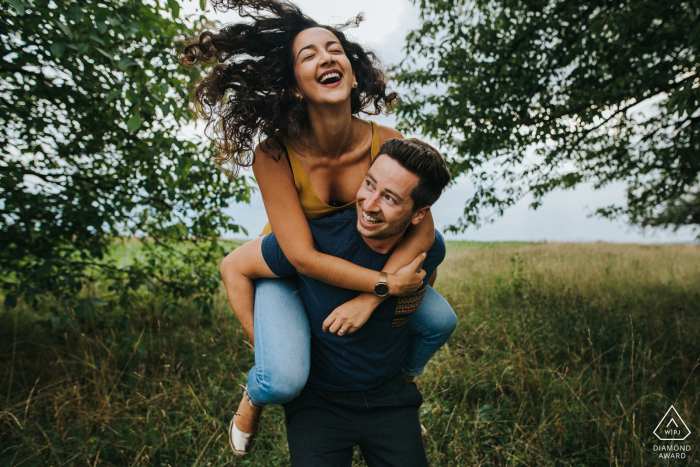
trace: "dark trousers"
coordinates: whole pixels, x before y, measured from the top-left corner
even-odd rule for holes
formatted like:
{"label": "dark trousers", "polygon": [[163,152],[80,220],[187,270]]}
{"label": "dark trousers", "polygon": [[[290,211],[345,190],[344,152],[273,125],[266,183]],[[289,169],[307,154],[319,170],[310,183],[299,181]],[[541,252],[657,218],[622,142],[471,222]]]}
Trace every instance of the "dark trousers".
{"label": "dark trousers", "polygon": [[305,388],[298,397],[285,405],[286,428],[292,466],[307,467],[350,467],[352,463],[353,447],[358,445],[369,467],[428,467],[422,440],[418,411],[422,401],[422,397],[415,384],[406,382],[402,373],[381,385],[370,390],[344,392],[328,391]]}

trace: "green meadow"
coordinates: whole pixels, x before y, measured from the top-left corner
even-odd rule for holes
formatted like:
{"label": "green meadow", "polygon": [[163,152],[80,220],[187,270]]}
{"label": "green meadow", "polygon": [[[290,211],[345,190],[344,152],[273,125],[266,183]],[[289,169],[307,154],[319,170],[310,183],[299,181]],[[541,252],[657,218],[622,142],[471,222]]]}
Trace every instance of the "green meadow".
{"label": "green meadow", "polygon": [[[416,381],[424,396],[420,419],[428,429],[425,447],[432,466],[594,466],[699,465],[700,403],[700,245],[646,245],[450,242],[446,261],[439,269],[436,289],[449,301],[460,319],[456,332]],[[229,308],[222,286],[211,315],[205,317],[192,302],[167,300],[144,289],[129,309],[106,306],[80,326],[55,329],[49,323],[55,305],[47,298],[32,309],[22,306],[0,312],[0,466],[278,466],[289,465],[282,408],[268,407],[254,452],[241,461],[233,457],[227,445],[227,428],[254,358],[253,350]],[[683,460],[660,459],[654,446],[673,444],[657,440],[652,431],[672,404],[693,433],[680,445],[692,447]],[[121,242],[113,253],[126,262],[138,254],[136,245]],[[87,296],[104,297],[108,284],[92,283],[83,288]],[[358,452],[356,465],[364,465]]]}

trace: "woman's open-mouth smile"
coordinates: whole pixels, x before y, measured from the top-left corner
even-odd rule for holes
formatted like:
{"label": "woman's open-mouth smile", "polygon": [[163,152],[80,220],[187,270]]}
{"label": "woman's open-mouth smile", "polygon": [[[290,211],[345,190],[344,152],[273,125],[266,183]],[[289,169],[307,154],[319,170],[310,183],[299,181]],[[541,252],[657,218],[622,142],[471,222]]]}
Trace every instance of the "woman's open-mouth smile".
{"label": "woman's open-mouth smile", "polygon": [[340,71],[336,69],[332,69],[325,72],[319,77],[318,82],[321,86],[328,87],[335,87],[339,85],[342,81],[343,75]]}

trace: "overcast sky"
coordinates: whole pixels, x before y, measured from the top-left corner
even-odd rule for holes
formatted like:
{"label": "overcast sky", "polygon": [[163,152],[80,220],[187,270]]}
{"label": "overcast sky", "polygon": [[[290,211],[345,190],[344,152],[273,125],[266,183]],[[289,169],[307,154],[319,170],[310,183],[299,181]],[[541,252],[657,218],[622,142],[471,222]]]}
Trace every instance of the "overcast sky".
{"label": "overcast sky", "polygon": [[[507,211],[505,215],[478,229],[472,228],[458,235],[445,235],[449,239],[464,239],[486,241],[518,240],[525,241],[595,241],[646,243],[691,242],[696,237],[688,228],[675,233],[668,231],[643,231],[631,227],[623,221],[610,221],[588,216],[598,208],[612,204],[623,204],[625,191],[624,184],[615,184],[600,190],[594,190],[587,184],[572,190],[552,192],[544,200],[543,205],[535,211],[528,207],[529,201],[525,199]],[[341,24],[363,11],[366,20],[357,28],[346,31],[349,36],[375,52],[388,67],[402,60],[406,34],[420,25],[419,10],[409,0],[360,0],[346,1],[296,0],[296,4],[307,14],[322,24]],[[436,227],[440,228],[456,222],[463,210],[465,202],[474,190],[467,178],[463,177],[447,190],[433,207],[433,211]],[[237,223],[247,228],[251,237],[257,236],[267,221],[263,204],[258,192],[250,205],[233,205],[229,212]],[[232,13],[217,13],[208,4],[206,16],[223,23],[238,21],[238,16]],[[200,13],[198,0],[184,3],[184,13]],[[395,119],[391,116],[372,118],[382,124],[395,127]],[[196,128],[200,134],[203,130],[203,124]]]}

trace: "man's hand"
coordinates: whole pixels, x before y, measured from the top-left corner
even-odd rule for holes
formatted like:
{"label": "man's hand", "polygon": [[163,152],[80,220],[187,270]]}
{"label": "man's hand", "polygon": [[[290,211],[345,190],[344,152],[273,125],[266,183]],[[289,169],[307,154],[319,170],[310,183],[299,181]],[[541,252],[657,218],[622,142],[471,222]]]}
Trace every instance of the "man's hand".
{"label": "man's hand", "polygon": [[[364,325],[371,315],[374,310],[383,300],[371,294],[362,294],[359,296],[343,304],[335,309],[323,322],[323,331],[326,332],[336,333],[340,336],[353,333]],[[337,332],[341,330],[344,332]]]}
{"label": "man's hand", "polygon": [[398,270],[395,274],[388,274],[388,280],[389,294],[395,296],[406,296],[411,295],[421,288],[426,272],[421,269],[427,253],[423,253],[415,258],[412,262]]}

